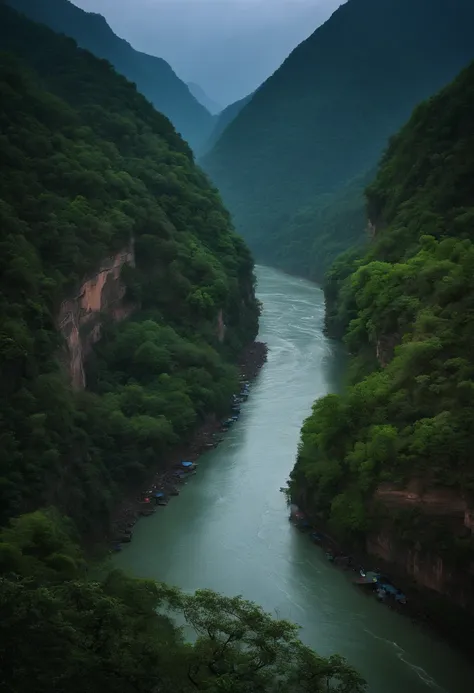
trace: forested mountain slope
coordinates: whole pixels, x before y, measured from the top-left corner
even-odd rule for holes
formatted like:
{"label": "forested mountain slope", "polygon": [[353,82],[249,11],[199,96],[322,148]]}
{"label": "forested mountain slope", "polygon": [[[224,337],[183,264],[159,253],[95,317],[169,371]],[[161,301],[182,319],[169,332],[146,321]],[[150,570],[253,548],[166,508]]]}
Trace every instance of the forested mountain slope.
{"label": "forested mountain slope", "polygon": [[[448,87],[416,109],[411,119],[393,139],[381,162],[376,179],[367,191],[369,216],[375,235],[362,259],[347,255],[340,258],[329,273],[327,291],[329,333],[345,335],[345,341],[354,358],[352,384],[343,395],[330,395],[317,401],[303,428],[301,446],[291,482],[292,494],[315,516],[323,517],[339,535],[354,541],[363,540],[369,551],[392,565],[393,570],[413,576],[419,583],[445,595],[474,615],[474,463],[473,459],[474,359],[472,348],[474,333],[474,63]],[[452,609],[442,617],[448,620],[453,616]]]}
{"label": "forested mountain slope", "polygon": [[9,5],[36,21],[44,23],[59,33],[63,33],[75,39],[81,47],[88,49],[97,56],[109,60],[118,72],[122,74],[136,84],[139,91],[160,111],[169,117],[176,129],[197,152],[208,139],[213,127],[213,117],[189,90],[187,85],[179,78],[165,60],[134,50],[131,45],[114,34],[104,18],[100,15],[83,11],[68,0],[5,0]]}
{"label": "forested mountain slope", "polygon": [[238,114],[251,99],[253,97],[253,93],[240,100],[229,105],[217,115],[212,133],[205,147],[205,152],[211,150],[214,145],[227,127],[235,118]]}
{"label": "forested mountain slope", "polygon": [[192,94],[211,114],[215,115],[222,111],[222,106],[212,100],[198,84],[192,82],[188,82],[187,85],[189,89]]}
{"label": "forested mountain slope", "polygon": [[[0,14],[1,249],[0,356],[0,482],[2,519],[53,502],[73,517],[82,531],[106,522],[120,485],[139,480],[150,466],[157,466],[171,446],[184,439],[208,411],[222,412],[236,386],[235,355],[256,334],[258,314],[251,257],[242,240],[234,232],[219,196],[193,162],[193,154],[165,116],[158,113],[132,85],[109,65],[41,24],[34,23],[2,4]],[[72,391],[65,368],[75,357],[71,350],[81,342],[90,347],[101,331],[102,338],[89,362],[89,391]],[[104,285],[108,258],[122,258]],[[117,321],[130,314],[135,317],[118,325]]]}
{"label": "forested mountain slope", "polygon": [[[312,254],[318,264],[320,253],[327,253],[327,239],[318,240],[324,232],[327,213],[319,214],[327,202],[327,195],[334,195],[330,224],[336,229],[342,248],[353,240],[346,237],[346,210],[339,216],[339,209],[352,194],[338,198],[338,191],[355,178],[365,176],[375,165],[389,138],[406,120],[416,104],[449,82],[474,56],[474,4],[469,0],[347,0],[329,20],[294,50],[284,63],[257,91],[250,102],[227,128],[210,153],[203,158],[203,165],[218,186],[226,203],[234,215],[237,228],[249,243],[258,260],[298,271],[298,264]],[[300,225],[298,217],[309,209],[314,217],[313,240]],[[354,223],[359,224],[361,209],[359,205]],[[309,237],[307,242],[299,243],[300,233]]]}

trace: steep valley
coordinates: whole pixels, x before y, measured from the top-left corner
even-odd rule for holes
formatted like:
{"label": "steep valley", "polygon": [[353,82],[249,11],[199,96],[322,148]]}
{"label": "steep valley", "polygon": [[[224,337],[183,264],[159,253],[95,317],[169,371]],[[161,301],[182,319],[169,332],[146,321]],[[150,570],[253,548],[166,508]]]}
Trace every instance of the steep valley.
{"label": "steep valley", "polygon": [[[342,336],[352,356],[349,385],[342,395],[318,399],[302,430],[302,443],[290,485],[294,499],[349,544],[363,546],[394,574],[411,578],[418,586],[428,588],[425,597],[435,615],[467,644],[474,611],[474,571],[472,429],[472,308],[472,181],[474,173],[474,65],[470,66],[450,85],[416,109],[411,119],[392,139],[373,183],[367,189],[368,209],[373,238],[361,255],[347,253],[336,262],[327,277],[327,327],[330,334]],[[444,608],[436,605],[435,593],[446,598]],[[456,613],[447,604],[457,604]]]}
{"label": "steep valley", "polygon": [[464,0],[348,0],[331,17],[291,53],[281,66],[256,92],[248,104],[227,127],[210,152],[202,158],[202,164],[222,193],[224,201],[234,216],[237,229],[245,238],[258,261],[320,281],[337,255],[365,237],[363,190],[390,138],[406,120],[417,103],[445,85],[474,58],[472,35],[474,24],[474,4]]}
{"label": "steep valley", "polygon": [[[194,693],[400,693],[468,693],[474,676],[472,665],[460,651],[474,648],[474,479],[472,414],[474,409],[474,190],[474,4],[466,0],[350,0],[291,54],[257,91],[212,117],[163,60],[139,53],[113,33],[104,19],[63,0],[0,0],[0,517],[0,690],[16,693]],[[256,336],[270,347],[265,368],[254,362],[251,376],[240,369],[243,354],[267,352]],[[207,437],[198,450],[193,444],[204,429]]]}

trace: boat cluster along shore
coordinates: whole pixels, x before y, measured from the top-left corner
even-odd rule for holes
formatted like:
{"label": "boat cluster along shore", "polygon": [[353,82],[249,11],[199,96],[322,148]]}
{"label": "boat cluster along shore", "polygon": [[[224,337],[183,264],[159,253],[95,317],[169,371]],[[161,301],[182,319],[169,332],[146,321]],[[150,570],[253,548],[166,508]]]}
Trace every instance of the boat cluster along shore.
{"label": "boat cluster along shore", "polygon": [[290,520],[299,530],[308,534],[312,542],[324,550],[326,559],[338,567],[346,571],[350,571],[357,574],[352,578],[354,584],[375,595],[380,602],[397,609],[407,604],[407,597],[400,589],[395,586],[389,577],[384,574],[377,568],[368,570],[353,556],[342,551],[335,541],[327,534],[314,526],[297,505],[293,504],[290,507]]}
{"label": "boat cluster along shore", "polygon": [[211,415],[196,431],[189,444],[175,451],[161,468],[149,481],[146,486],[125,500],[118,509],[113,521],[108,541],[112,552],[122,550],[124,544],[131,542],[133,538],[133,529],[138,519],[154,514],[160,506],[166,506],[173,497],[179,495],[181,486],[189,481],[197,471],[197,461],[202,454],[218,446],[224,439],[224,435],[240,416],[241,406],[247,399],[250,393],[251,382],[256,378],[267,358],[267,345],[261,342],[254,342],[245,349],[239,362],[240,380],[240,390],[233,394],[229,402],[228,416],[221,420]]}

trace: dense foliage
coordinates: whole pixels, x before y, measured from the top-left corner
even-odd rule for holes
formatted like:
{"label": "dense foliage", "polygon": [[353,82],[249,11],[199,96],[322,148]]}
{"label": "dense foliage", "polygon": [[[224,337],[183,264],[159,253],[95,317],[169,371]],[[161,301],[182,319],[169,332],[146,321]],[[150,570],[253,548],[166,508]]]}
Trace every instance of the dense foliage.
{"label": "dense foliage", "polygon": [[[78,48],[74,42],[0,4],[0,52],[0,85],[0,190],[0,267],[0,479],[2,520],[45,503],[56,503],[79,522],[82,531],[106,520],[119,484],[137,478],[151,462],[157,465],[171,444],[184,439],[208,411],[220,412],[235,387],[236,371],[230,364],[241,347],[256,335],[258,314],[251,257],[241,239],[232,231],[228,215],[203,173],[194,166],[192,153],[167,120],[107,63]],[[89,380],[94,392],[73,392],[58,361],[62,344],[56,323],[60,302],[76,293],[84,278],[95,272],[106,257],[129,245],[134,240],[135,266],[124,266],[123,279],[128,287],[127,303],[136,309],[131,324],[104,324],[104,339],[91,362]],[[218,313],[226,324],[225,341],[218,342]]]}
{"label": "dense foliage", "polygon": [[[321,658],[298,640],[298,626],[271,617],[254,604],[239,597],[229,598],[204,589],[190,595],[150,580],[131,579],[117,571],[90,575],[68,528],[56,513],[38,511],[17,519],[0,534],[0,643],[1,690],[14,692],[102,693],[105,689],[119,693],[184,693],[191,691],[242,693],[316,693],[320,692],[361,693],[366,687],[359,675],[340,657]],[[185,641],[183,630],[176,625],[175,617],[188,626],[193,642]]]}
{"label": "dense foliage", "polygon": [[[474,63],[443,91],[418,107],[407,125],[391,141],[375,180],[367,190],[369,216],[376,228],[375,237],[362,257],[349,253],[339,259],[328,276],[328,327],[332,334],[345,334],[345,341],[354,359],[351,385],[343,395],[330,395],[317,401],[302,430],[302,440],[291,483],[293,497],[303,499],[313,513],[319,513],[340,533],[355,538],[390,523],[392,535],[406,544],[439,554],[468,579],[468,567],[474,556],[474,540],[455,499],[474,504],[473,426],[474,394],[474,362],[472,352],[474,333],[474,246],[472,238],[474,214]],[[416,482],[420,491],[444,489],[444,507],[438,516],[383,503],[378,490],[387,482],[394,489],[406,489],[409,482]]]}
{"label": "dense foliage", "polygon": [[95,55],[110,61],[117,71],[136,84],[139,91],[161,112],[168,116],[177,130],[198,153],[207,141],[213,128],[214,118],[190,92],[187,85],[174,73],[170,65],[163,59],[137,51],[123,39],[115,35],[102,15],[84,11],[68,0],[4,0],[10,5],[33,20],[45,24],[55,31],[74,38],[80,46],[90,51]]}
{"label": "dense foliage", "polygon": [[284,63],[258,90],[247,105],[228,126],[210,153],[203,158],[203,165],[218,186],[235,219],[237,228],[248,242],[258,260],[320,279],[336,254],[364,236],[362,179],[376,164],[390,135],[400,127],[418,102],[446,84],[474,58],[472,31],[474,24],[474,3],[464,0],[351,0],[340,6],[329,20],[293,51]]}

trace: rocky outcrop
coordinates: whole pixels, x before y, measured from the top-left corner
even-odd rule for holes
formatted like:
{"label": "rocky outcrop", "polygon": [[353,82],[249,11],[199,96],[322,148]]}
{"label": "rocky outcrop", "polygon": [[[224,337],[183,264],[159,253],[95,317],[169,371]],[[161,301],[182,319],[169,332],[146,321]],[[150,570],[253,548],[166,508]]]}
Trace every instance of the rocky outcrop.
{"label": "rocky outcrop", "polygon": [[409,546],[395,537],[393,533],[388,530],[381,530],[367,538],[366,547],[368,553],[382,561],[390,574],[403,578],[408,577],[419,586],[437,593],[447,598],[459,606],[474,612],[474,595],[472,589],[474,578],[474,562],[471,562],[468,568],[457,568],[454,563],[443,558],[434,551],[422,547],[420,541],[414,546]]}
{"label": "rocky outcrop", "polygon": [[391,335],[384,335],[377,338],[375,346],[376,350],[376,357],[382,368],[385,368],[391,361],[394,355],[395,348],[400,342],[400,334],[393,334]]}
{"label": "rocky outcrop", "polygon": [[136,305],[125,302],[126,289],[120,275],[123,265],[134,265],[134,246],[132,240],[129,245],[116,254],[104,260],[97,272],[83,282],[73,296],[62,302],[57,319],[58,327],[65,340],[64,362],[69,372],[73,386],[80,389],[85,387],[85,379],[84,362],[92,347],[100,339],[102,322],[105,316],[115,321],[121,321],[130,315],[135,309]]}
{"label": "rocky outcrop", "polygon": [[226,326],[224,320],[223,314],[223,310],[219,308],[217,319],[217,332],[218,340],[221,344],[223,342],[225,338]]}
{"label": "rocky outcrop", "polygon": [[[422,540],[408,541],[401,538],[396,528],[389,521],[367,536],[366,546],[367,552],[385,563],[393,574],[409,577],[420,586],[441,594],[460,606],[474,611],[474,595],[472,588],[474,577],[474,561],[468,567],[459,565],[451,558],[440,555],[432,541],[427,546]],[[380,485],[375,494],[375,499],[379,505],[387,510],[390,517],[396,511],[417,511],[424,525],[431,526],[439,520],[445,525],[449,525],[451,532],[461,540],[470,538],[474,531],[474,511],[472,500],[454,489],[438,488],[423,488],[422,480],[414,480],[404,488],[386,483]]]}

